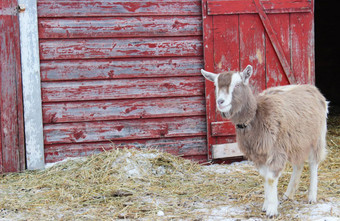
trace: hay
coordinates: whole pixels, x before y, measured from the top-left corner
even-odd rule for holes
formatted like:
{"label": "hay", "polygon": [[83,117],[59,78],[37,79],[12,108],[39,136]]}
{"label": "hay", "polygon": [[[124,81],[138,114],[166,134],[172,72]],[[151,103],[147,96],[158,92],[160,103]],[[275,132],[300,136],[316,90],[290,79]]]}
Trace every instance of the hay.
{"label": "hay", "polygon": [[[265,213],[260,211],[263,201],[263,181],[250,162],[235,163],[231,165],[217,165],[203,166],[190,161],[155,150],[116,149],[85,158],[73,159],[53,166],[45,170],[0,175],[0,218],[19,220],[101,220],[124,219],[144,219],[148,220],[165,219],[213,219],[226,216],[237,219],[258,218],[265,218]],[[339,117],[329,119],[329,132],[327,141],[329,150],[328,158],[320,165],[319,180],[319,204],[334,201],[334,205],[339,205],[339,190],[340,140]],[[284,220],[288,217],[292,220],[298,220],[305,214],[310,214],[312,209],[306,202],[306,192],[308,188],[309,178],[308,167],[305,166],[300,187],[296,195],[296,201],[283,201],[279,207],[280,214],[278,220]],[[288,165],[279,182],[280,199],[288,184],[292,168]],[[332,211],[325,213],[331,216],[338,216],[339,207],[335,206]]]}

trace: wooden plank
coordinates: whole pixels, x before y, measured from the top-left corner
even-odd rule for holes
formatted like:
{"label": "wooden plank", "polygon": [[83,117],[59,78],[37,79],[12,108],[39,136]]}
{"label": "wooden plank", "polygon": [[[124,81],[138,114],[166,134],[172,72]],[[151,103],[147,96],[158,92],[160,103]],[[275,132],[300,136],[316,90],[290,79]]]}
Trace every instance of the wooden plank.
{"label": "wooden plank", "polygon": [[0,24],[1,29],[0,36],[0,55],[1,59],[0,68],[0,95],[1,93],[0,102],[0,123],[1,127],[0,136],[1,136],[0,141],[1,158],[0,163],[0,172],[16,172],[24,169],[25,158],[21,155],[24,151],[23,136],[22,103],[20,58],[19,35],[19,22],[16,9],[17,1],[3,0],[5,1],[1,1],[0,8],[1,15]]}
{"label": "wooden plank", "polygon": [[206,142],[205,136],[196,136],[194,137],[163,138],[158,139],[126,140],[107,142],[83,143],[61,144],[53,144],[45,146],[45,152],[46,162],[49,163],[59,161],[64,159],[67,157],[73,157],[86,156],[115,148],[123,148],[121,147],[130,148],[153,148],[157,149],[174,154],[174,155],[185,156],[187,157],[207,155],[207,151]]}
{"label": "wooden plank", "polygon": [[42,82],[42,96],[43,102],[70,101],[93,100],[120,99],[133,99],[140,98],[161,97],[184,96],[198,96],[203,95],[204,85],[203,87],[204,81],[203,77],[175,77],[171,78],[157,78],[131,79],[109,80],[87,81],[77,81],[55,82]]}
{"label": "wooden plank", "polygon": [[156,77],[192,76],[201,76],[199,69],[203,68],[203,57],[174,57],[172,58],[155,58],[123,59],[95,60],[49,61],[41,61],[41,80],[44,81],[78,80],[103,79],[133,78]]}
{"label": "wooden plank", "polygon": [[76,59],[111,58],[136,57],[186,56],[202,56],[202,42],[201,37],[165,37],[163,38],[136,38],[128,39],[124,38],[108,39],[87,39],[55,40],[40,40],[40,55],[42,60],[49,59],[55,60],[58,59]]}
{"label": "wooden plank", "polygon": [[274,30],[270,22],[268,17],[264,11],[260,2],[260,0],[254,0],[257,9],[261,20],[264,27],[268,35],[273,47],[282,66],[285,73],[291,84],[295,84],[296,80],[295,81],[294,73],[291,68],[285,56],[284,50],[283,50],[281,45],[278,39],[277,34]]}
{"label": "wooden plank", "polygon": [[224,144],[219,144],[213,145],[212,151],[212,155],[213,159],[219,159],[235,157],[243,156],[243,153],[239,150],[238,145],[237,143],[226,143]]}
{"label": "wooden plank", "polygon": [[[285,73],[273,47],[267,34],[266,37],[266,88],[282,85],[288,85],[289,81]],[[271,24],[274,30],[278,35],[278,42],[282,47],[286,59],[290,66],[290,31],[289,14],[269,14],[268,16]]]}
{"label": "wooden plank", "polygon": [[44,168],[44,150],[43,137],[42,116],[41,97],[40,74],[39,51],[38,35],[37,16],[37,10],[36,1],[28,0],[19,0],[19,4],[25,5],[26,8],[24,12],[19,14],[20,26],[20,42],[22,66],[23,88],[24,109],[25,129],[25,136],[27,169],[32,170],[40,169]]}
{"label": "wooden plank", "polygon": [[307,84],[305,83],[314,84],[315,82],[315,65],[314,42],[314,28],[313,13],[306,13],[304,14],[294,14],[290,15],[291,39],[292,66],[292,68],[296,77],[297,84]]}
{"label": "wooden plank", "polygon": [[39,17],[74,17],[79,16],[83,17],[98,16],[102,17],[107,16],[139,16],[162,15],[201,15],[201,4],[200,0],[136,0],[132,1],[110,0],[57,0],[53,1],[49,0],[38,0],[38,11]]}
{"label": "wooden plank", "polygon": [[139,37],[146,36],[144,37],[159,36],[187,36],[202,35],[202,21],[200,16],[164,16],[160,17],[95,17],[87,18],[89,17],[71,18],[39,18],[39,36],[41,39],[46,38],[96,38],[119,37]]}
{"label": "wooden plank", "polygon": [[236,135],[235,126],[229,121],[219,121],[217,122],[213,122],[211,123],[212,131],[212,136],[234,136]]}
{"label": "wooden plank", "polygon": [[[214,59],[213,53],[214,55],[213,44],[213,20],[212,16],[207,16],[207,0],[202,0],[202,4],[203,26],[203,31],[204,53],[204,69],[211,72],[214,71]],[[211,145],[216,139],[210,136],[211,132],[211,123],[210,125],[211,120],[215,118],[215,101],[213,100],[215,96],[214,89],[214,83],[207,80],[205,80],[205,86],[206,108],[207,131],[208,160],[212,159],[211,158]]]}
{"label": "wooden plank", "polygon": [[204,116],[195,116],[193,117],[183,117],[165,118],[130,120],[110,121],[98,121],[92,122],[72,123],[50,124],[44,125],[44,132],[45,144],[70,143],[95,142],[115,140],[129,140],[138,139],[161,138],[170,137],[193,136],[206,135],[206,124]]}
{"label": "wooden plank", "polygon": [[239,51],[239,15],[228,15],[226,16],[213,16],[214,43],[214,73],[220,73],[224,71],[239,71],[240,60],[238,51]]}
{"label": "wooden plank", "polygon": [[[215,15],[238,14],[242,14],[257,13],[258,11],[255,4],[253,0],[208,0],[208,15]],[[265,13],[290,13],[305,12],[309,12],[313,9],[309,0],[266,0],[261,2]]]}
{"label": "wooden plank", "polygon": [[[238,71],[240,62],[239,55],[238,50],[239,52],[239,20],[238,15],[229,15],[225,16],[214,16],[213,19],[214,41],[214,73],[220,73],[224,71]],[[215,115],[215,121],[225,121],[217,110],[215,105],[213,112]],[[215,93],[212,99],[215,104]]]}
{"label": "wooden plank", "polygon": [[[225,71],[238,71],[240,63],[239,52],[239,15],[226,15],[221,16],[217,15],[213,17],[214,43],[214,72],[219,73]],[[220,113],[216,109],[215,100],[215,96],[213,95],[214,108],[213,112],[214,116],[214,122],[211,122],[211,135],[217,139],[214,144],[219,143],[223,143],[226,139],[222,136],[229,135],[228,131],[233,131],[235,126],[229,123],[229,122],[222,118]],[[221,127],[219,133],[216,133],[216,125],[225,125],[225,127]],[[225,132],[221,131],[225,129]]]}
{"label": "wooden plank", "polygon": [[266,88],[265,61],[265,34],[263,26],[260,19],[258,15],[250,14],[244,14],[240,16],[240,68],[242,70],[249,64],[253,66],[254,73],[250,81],[251,86],[256,92],[260,92]]}
{"label": "wooden plank", "polygon": [[76,122],[87,121],[112,120],[129,119],[151,118],[164,117],[205,115],[205,98],[201,96],[199,97],[189,97],[167,98],[138,99],[130,100],[120,100],[76,102],[46,103],[43,106],[43,115],[44,123]]}

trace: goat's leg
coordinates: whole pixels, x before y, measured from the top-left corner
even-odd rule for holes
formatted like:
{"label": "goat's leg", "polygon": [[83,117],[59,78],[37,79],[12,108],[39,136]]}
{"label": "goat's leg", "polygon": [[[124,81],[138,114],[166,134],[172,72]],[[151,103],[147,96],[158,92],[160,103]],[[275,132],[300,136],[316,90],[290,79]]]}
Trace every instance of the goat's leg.
{"label": "goat's leg", "polygon": [[274,179],[270,178],[267,177],[265,183],[265,188],[267,188],[266,192],[265,190],[267,196],[266,197],[267,200],[264,202],[267,204],[266,207],[266,215],[270,217],[278,215],[278,211],[277,208],[279,203],[278,200],[277,191],[278,177],[272,178]]}
{"label": "goat's leg", "polygon": [[314,161],[310,161],[309,165],[310,169],[310,181],[309,192],[308,199],[309,203],[315,203],[317,199],[317,193],[318,177],[317,173],[318,167],[318,163]]}
{"label": "goat's leg", "polygon": [[303,164],[299,165],[293,165],[293,171],[286,191],[283,197],[283,199],[293,199],[294,197],[295,192],[299,184],[301,175],[303,168]]}
{"label": "goat's leg", "polygon": [[264,166],[265,167],[261,167],[259,171],[262,176],[264,177],[264,186],[265,200],[263,205],[262,210],[265,211],[267,216],[272,217],[278,215],[278,211],[277,208],[279,203],[278,201],[277,192],[277,188],[278,180],[280,175],[276,176],[275,175],[269,168]]}

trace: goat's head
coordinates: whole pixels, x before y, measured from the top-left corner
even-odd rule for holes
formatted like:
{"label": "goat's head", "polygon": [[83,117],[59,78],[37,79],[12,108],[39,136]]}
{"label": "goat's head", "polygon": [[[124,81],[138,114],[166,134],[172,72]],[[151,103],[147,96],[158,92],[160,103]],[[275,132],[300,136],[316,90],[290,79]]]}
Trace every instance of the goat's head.
{"label": "goat's head", "polygon": [[208,80],[214,82],[215,86],[216,103],[217,109],[221,112],[222,116],[226,118],[230,118],[234,113],[239,111],[241,107],[246,95],[244,92],[250,90],[245,90],[243,89],[248,88],[249,80],[253,72],[253,69],[251,65],[249,65],[241,72],[224,72],[220,74],[211,73],[206,71],[202,69],[201,72],[204,77]]}

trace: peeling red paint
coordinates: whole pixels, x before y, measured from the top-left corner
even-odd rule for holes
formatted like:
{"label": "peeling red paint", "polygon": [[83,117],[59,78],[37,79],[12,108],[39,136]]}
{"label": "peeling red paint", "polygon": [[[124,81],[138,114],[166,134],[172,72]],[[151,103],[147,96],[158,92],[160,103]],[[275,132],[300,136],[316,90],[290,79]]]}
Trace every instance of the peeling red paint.
{"label": "peeling red paint", "polygon": [[100,0],[76,2],[38,0],[38,6],[41,66],[44,131],[47,163],[69,156],[83,156],[102,150],[101,144],[105,149],[110,149],[111,142],[118,146],[123,145],[127,147],[153,147],[199,160],[206,159],[206,133],[204,91],[204,81],[199,71],[203,66],[203,60],[201,4],[200,0],[169,0],[165,1],[157,0],[112,2]]}
{"label": "peeling red paint", "polygon": [[81,130],[77,130],[73,133],[73,137],[77,140],[78,140],[81,138],[83,139],[87,136],[83,133],[85,132]]}
{"label": "peeling red paint", "polygon": [[25,169],[24,135],[23,119],[22,88],[21,70],[20,51],[19,24],[18,15],[16,11],[18,4],[17,0],[3,0],[0,5],[1,17],[0,47],[0,55],[1,59],[0,68],[0,114],[0,173],[5,172],[17,172]]}

